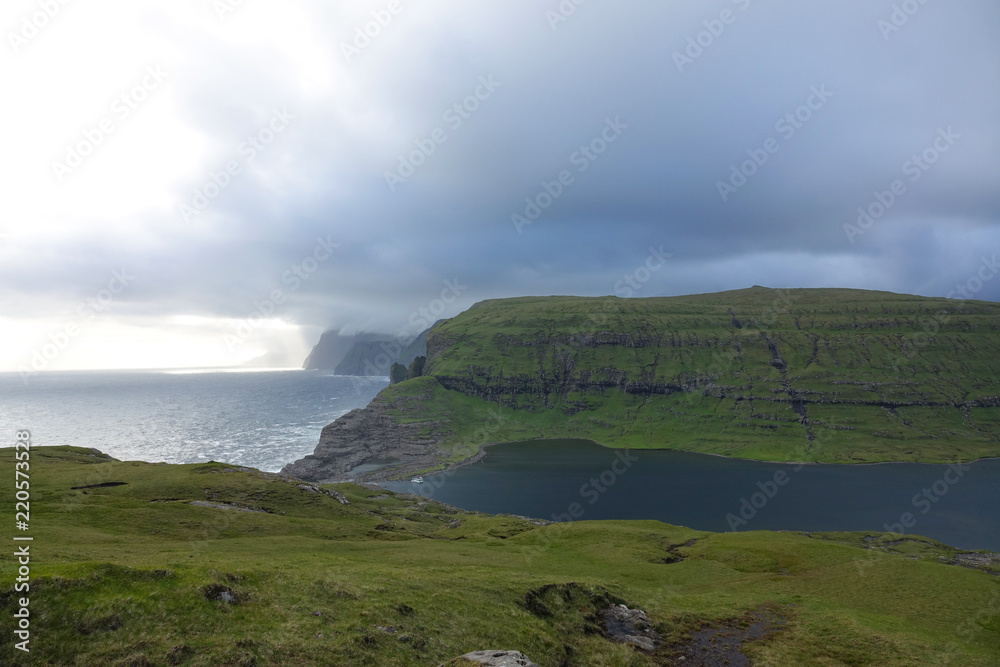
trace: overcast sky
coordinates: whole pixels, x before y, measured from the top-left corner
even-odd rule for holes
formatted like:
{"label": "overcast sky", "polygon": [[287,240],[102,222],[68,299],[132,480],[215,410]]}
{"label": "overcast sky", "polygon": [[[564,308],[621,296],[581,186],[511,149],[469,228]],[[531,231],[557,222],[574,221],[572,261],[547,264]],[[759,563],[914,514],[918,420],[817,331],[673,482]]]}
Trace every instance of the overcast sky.
{"label": "overcast sky", "polygon": [[0,165],[0,370],[234,365],[271,350],[296,366],[326,328],[416,334],[424,320],[454,315],[483,298],[548,294],[662,296],[750,287],[849,287],[1000,300],[993,259],[1000,250],[1000,9],[995,0],[843,0],[825,3],[751,0],[696,2],[529,0],[324,2],[300,0],[94,0],[90,2],[7,0],[0,12],[3,158]]}

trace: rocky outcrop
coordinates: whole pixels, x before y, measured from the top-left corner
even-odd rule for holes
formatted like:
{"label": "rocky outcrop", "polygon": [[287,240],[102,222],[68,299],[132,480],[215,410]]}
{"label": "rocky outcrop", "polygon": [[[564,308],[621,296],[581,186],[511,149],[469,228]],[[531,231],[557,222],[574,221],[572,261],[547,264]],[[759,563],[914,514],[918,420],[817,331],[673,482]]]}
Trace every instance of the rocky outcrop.
{"label": "rocky outcrop", "polygon": [[471,667],[475,666],[486,667],[540,667],[518,651],[487,651],[471,652],[442,664],[438,667]]}
{"label": "rocky outcrop", "polygon": [[284,467],[280,473],[308,482],[321,483],[346,480],[353,469],[365,463],[376,460],[400,462],[392,469],[401,476],[409,469],[427,468],[437,463],[438,446],[448,437],[447,419],[398,424],[393,413],[404,406],[399,404],[426,399],[418,394],[389,399],[380,393],[367,408],[353,410],[324,428],[314,453]]}
{"label": "rocky outcrop", "polygon": [[614,641],[633,645],[642,650],[649,652],[655,651],[661,645],[661,637],[653,628],[645,612],[640,609],[629,609],[625,604],[616,604],[603,611],[601,615],[602,624],[606,637]]}

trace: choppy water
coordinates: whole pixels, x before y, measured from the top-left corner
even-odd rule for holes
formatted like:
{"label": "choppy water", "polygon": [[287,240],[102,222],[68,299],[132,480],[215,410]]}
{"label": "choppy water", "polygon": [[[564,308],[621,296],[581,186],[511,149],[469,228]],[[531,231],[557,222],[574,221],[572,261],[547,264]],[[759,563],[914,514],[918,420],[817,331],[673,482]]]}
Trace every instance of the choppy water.
{"label": "choppy water", "polygon": [[322,427],[354,408],[365,407],[386,384],[388,379],[336,376],[321,371],[278,371],[213,372],[139,371],[41,373],[32,377],[26,387],[19,374],[0,374],[0,434],[12,444],[15,430],[30,429],[35,446],[66,445],[94,447],[119,459],[189,463],[213,460],[273,471],[314,451]]}

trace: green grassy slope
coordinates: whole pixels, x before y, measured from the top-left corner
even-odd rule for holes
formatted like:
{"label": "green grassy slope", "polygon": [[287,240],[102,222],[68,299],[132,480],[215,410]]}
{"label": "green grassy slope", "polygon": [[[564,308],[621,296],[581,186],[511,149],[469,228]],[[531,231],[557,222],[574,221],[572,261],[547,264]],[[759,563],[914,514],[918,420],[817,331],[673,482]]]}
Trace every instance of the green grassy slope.
{"label": "green grassy slope", "polygon": [[[434,665],[471,650],[516,647],[544,667],[669,664],[693,630],[744,618],[754,610],[767,609],[787,622],[777,634],[746,649],[759,665],[995,665],[1000,663],[1000,577],[938,561],[952,555],[950,548],[916,537],[900,545],[881,535],[772,533],[709,534],[653,522],[587,522],[538,526],[524,519],[460,512],[436,503],[347,485],[337,486],[351,505],[275,476],[214,463],[183,466],[112,461],[79,448],[34,449],[31,462],[31,655],[14,650],[9,628],[18,596],[11,588],[17,567],[9,547],[0,554],[0,610],[5,631],[0,639],[0,665],[111,665]],[[653,657],[590,632],[594,600],[603,595],[646,610],[668,644]],[[528,592],[573,582],[564,596],[541,597],[552,613],[546,616],[525,602]],[[191,500],[262,510],[253,512],[193,506]],[[0,450],[0,469],[14,470],[12,449]],[[12,494],[4,493],[3,516],[13,519]],[[228,588],[236,603],[208,599]]]}
{"label": "green grassy slope", "polygon": [[[938,299],[856,290],[774,290],[757,287],[739,291],[682,297],[639,299],[556,297],[490,300],[436,326],[429,335],[428,364],[421,389],[433,391],[433,401],[398,417],[413,420],[454,417],[449,443],[457,457],[484,441],[554,437],[590,438],[608,446],[671,448],[758,459],[847,462],[968,460],[1000,455],[1000,304]],[[393,397],[415,391],[403,384],[385,390]]]}

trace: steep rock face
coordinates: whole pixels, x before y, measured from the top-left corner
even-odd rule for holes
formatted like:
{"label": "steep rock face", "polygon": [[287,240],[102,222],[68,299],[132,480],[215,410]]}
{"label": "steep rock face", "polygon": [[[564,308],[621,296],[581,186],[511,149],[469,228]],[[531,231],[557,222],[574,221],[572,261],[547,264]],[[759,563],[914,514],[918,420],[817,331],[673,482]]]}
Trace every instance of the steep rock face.
{"label": "steep rock face", "polygon": [[391,365],[395,362],[408,366],[415,358],[426,354],[426,330],[415,337],[403,337],[374,333],[360,333],[352,335],[343,335],[329,331],[324,333],[303,364],[305,370],[332,370],[339,375],[368,376],[388,376]]}
{"label": "steep rock face", "polygon": [[334,372],[338,375],[363,376],[388,376],[390,369],[402,347],[390,336],[372,334],[359,335],[354,345],[350,348],[341,362],[336,367]]}
{"label": "steep rock face", "polygon": [[362,464],[376,460],[404,462],[400,475],[410,468],[427,467],[435,463],[439,445],[450,435],[446,420],[435,420],[416,423],[398,423],[394,415],[398,410],[409,408],[402,403],[425,400],[423,396],[388,398],[383,391],[366,408],[353,410],[324,428],[314,453],[284,467],[281,473],[306,481],[321,483],[346,479],[350,471]]}
{"label": "steep rock face", "polygon": [[306,370],[333,370],[343,359],[356,340],[354,335],[345,336],[333,331],[327,331],[322,334],[320,339],[305,360],[302,367]]}

